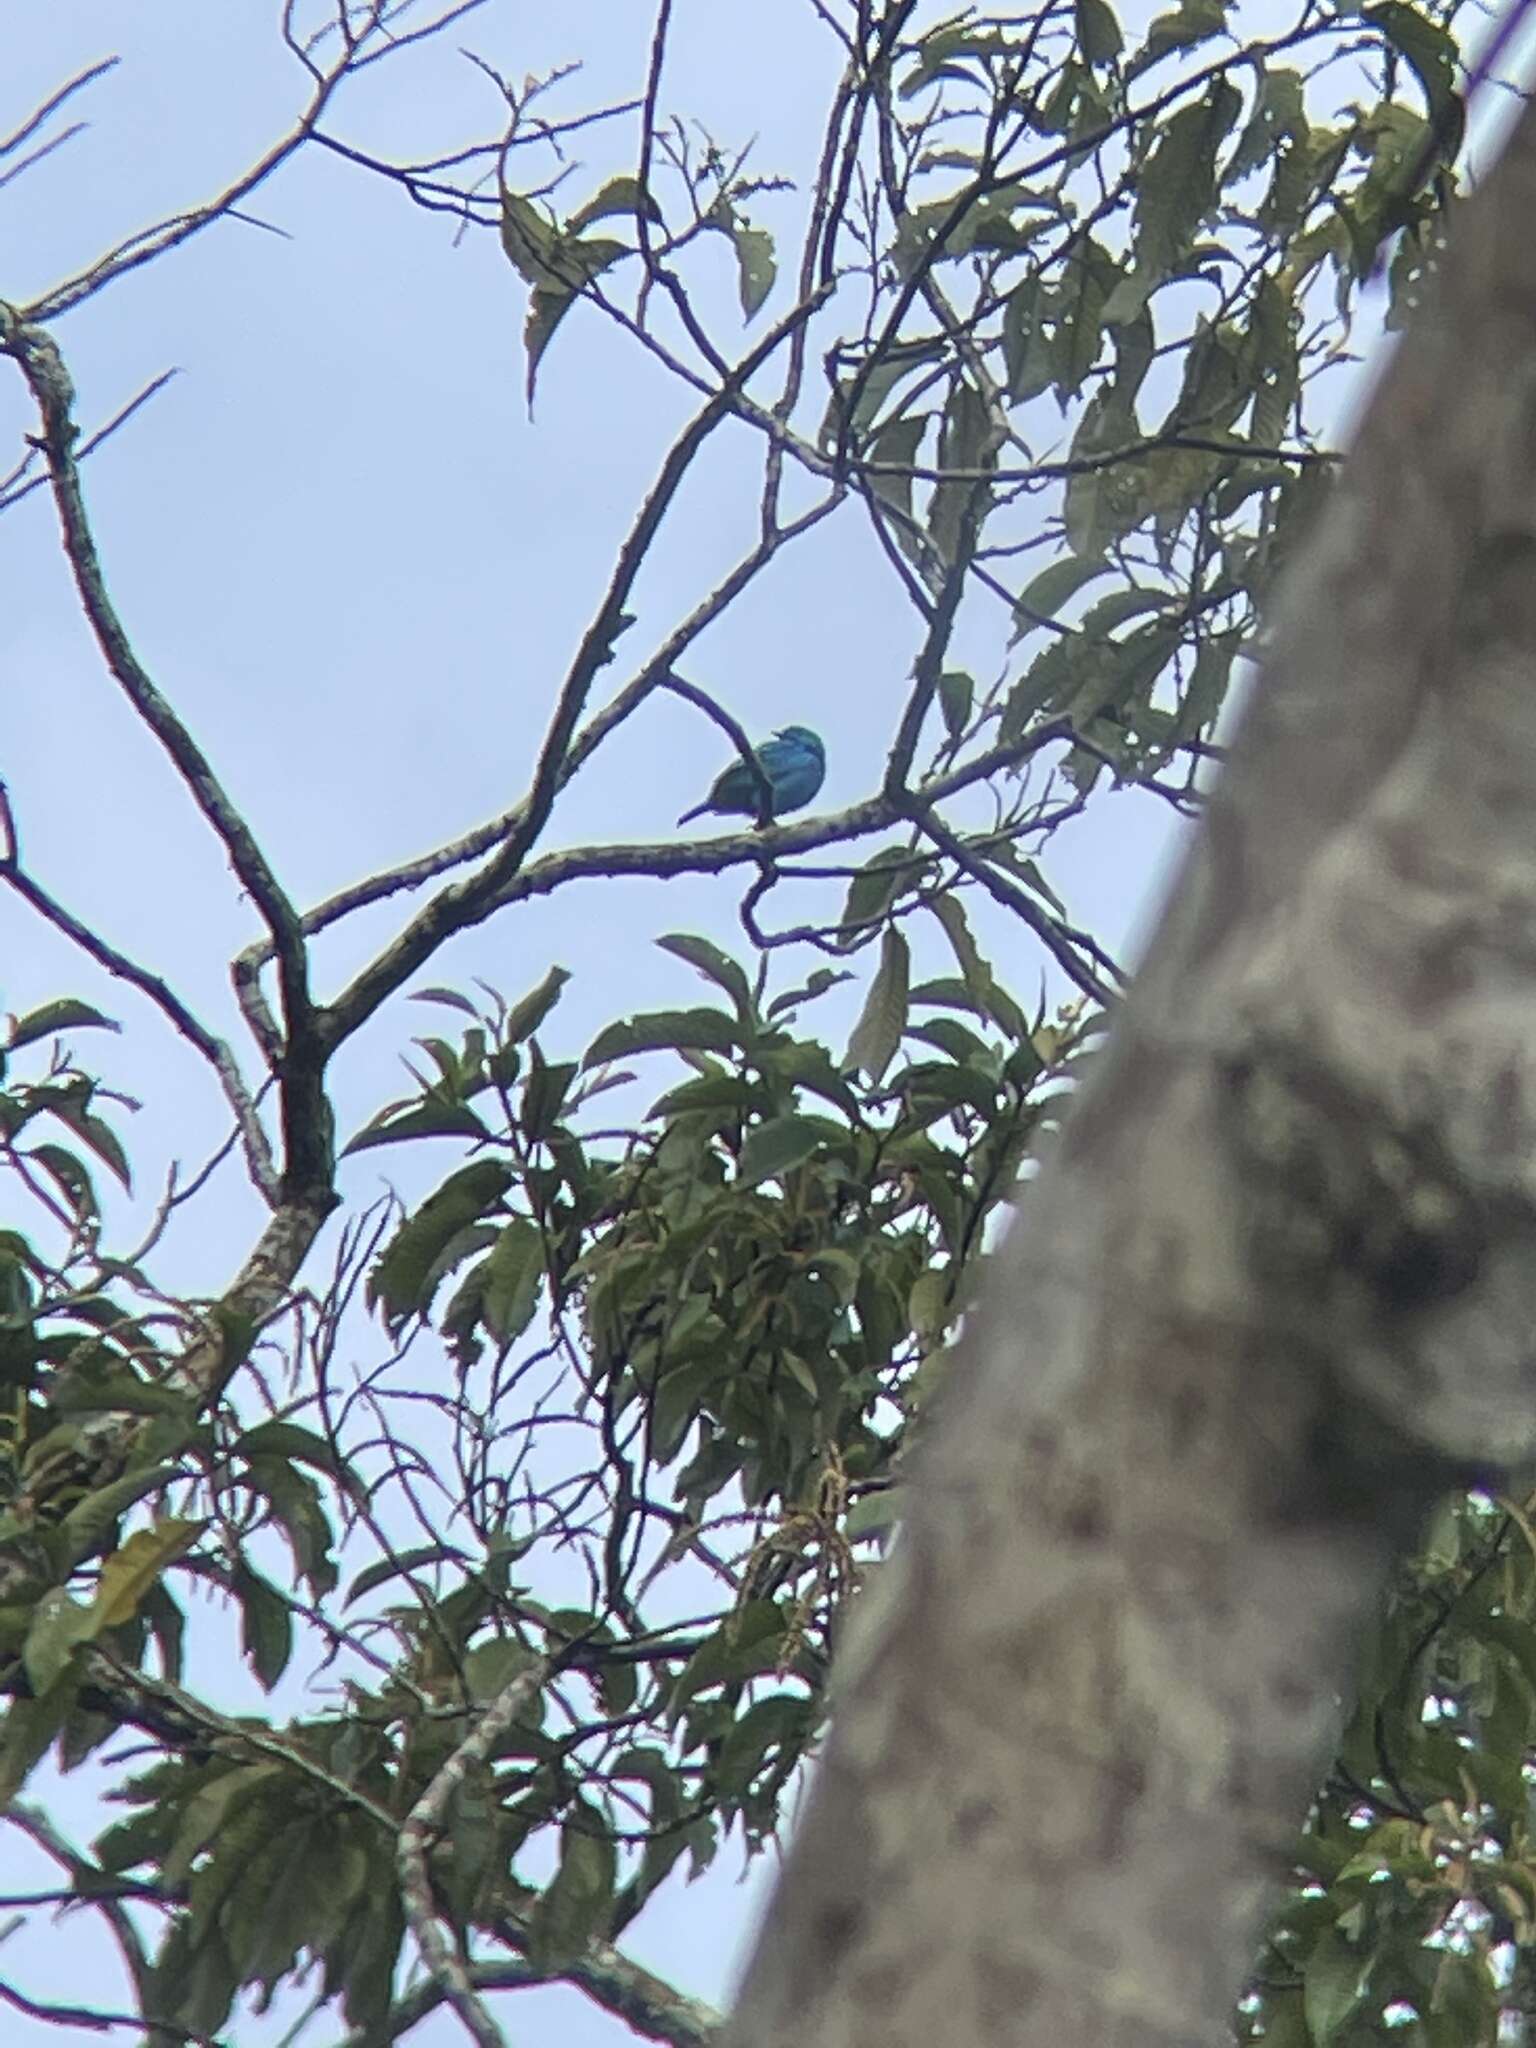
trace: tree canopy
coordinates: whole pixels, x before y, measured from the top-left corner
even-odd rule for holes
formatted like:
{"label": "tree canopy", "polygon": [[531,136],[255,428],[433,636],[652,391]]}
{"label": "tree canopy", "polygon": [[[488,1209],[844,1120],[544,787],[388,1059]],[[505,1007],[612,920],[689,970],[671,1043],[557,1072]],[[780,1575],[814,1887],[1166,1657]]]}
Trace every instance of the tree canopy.
{"label": "tree canopy", "polygon": [[[33,293],[0,279],[0,347],[26,408],[0,511],[52,518],[102,668],[201,815],[251,914],[227,1022],[65,901],[26,858],[27,761],[9,770],[0,883],[82,955],[82,982],[8,1022],[0,1078],[0,1470],[0,1773],[13,1815],[121,1946],[133,2012],[162,2039],[219,2039],[237,1999],[307,1983],[320,2037],[382,2043],[446,2001],[475,2039],[496,2041],[492,1994],[566,1980],[647,2039],[705,2043],[718,2017],[625,1956],[622,1938],[657,1890],[778,1837],[823,1723],[838,1632],[901,1518],[905,1458],[999,1233],[1125,985],[1124,963],[1072,914],[1056,835],[1130,797],[1193,818],[1221,749],[1218,722],[1276,572],[1330,486],[1339,401],[1358,348],[1410,314],[1461,186],[1463,52],[1455,7],[1303,5],[1283,24],[1196,0],[1138,26],[1102,0],[998,12],[811,0],[824,67],[775,87],[820,108],[809,166],[794,177],[673,87],[685,11],[662,1],[629,91],[590,103],[580,70],[521,76],[516,9],[343,3],[273,10],[296,90],[292,126],[243,171]],[[458,238],[464,263],[504,272],[528,405],[526,517],[563,456],[539,439],[539,394],[593,322],[613,331],[637,383],[582,395],[599,412],[656,385],[687,398],[563,673],[533,679],[536,758],[515,804],[305,907],[119,604],[89,505],[96,462],[131,463],[161,382],[87,418],[71,383],[69,323],[197,235],[243,233],[294,162],[322,152],[399,201],[399,233]],[[1520,1501],[1450,1497],[1392,1601],[1335,1769],[1294,1849],[1292,1892],[1255,1971],[1236,2036],[1329,2048],[1396,2028],[1424,2043],[1494,2041],[1526,2003],[1535,1896],[1524,1769],[1536,1711],[1536,1538]],[[721,623],[846,547],[870,552],[911,653],[906,679],[854,678],[873,763],[856,801],[684,838],[567,842],[573,779],[651,775],[657,704],[678,699],[745,763],[757,720],[700,666]],[[163,1241],[218,1196],[205,1171],[136,1209],[105,977],[128,985],[223,1092],[226,1141],[264,1215],[239,1269],[170,1288],[156,1277]],[[540,958],[514,984],[460,983],[437,959],[459,936],[545,900],[637,885],[676,998],[584,1034],[565,1025],[568,961]],[[655,558],[699,469],[719,458],[746,543],[725,572],[657,605]],[[474,37],[429,150],[348,125],[349,94]],[[34,1789],[132,1729],[150,1743],[111,1768],[122,1816],[89,1844],[65,1839]],[[112,88],[93,66],[0,140],[0,176],[24,198],[88,92],[110,122]],[[382,1015],[410,1081],[356,1128],[337,1128],[360,1033]],[[209,1595],[235,1615],[245,1664],[281,1706],[233,1713],[202,1640]],[[657,884],[715,878],[713,932],[673,931]],[[320,1667],[330,1698],[290,1711],[285,1675]]]}

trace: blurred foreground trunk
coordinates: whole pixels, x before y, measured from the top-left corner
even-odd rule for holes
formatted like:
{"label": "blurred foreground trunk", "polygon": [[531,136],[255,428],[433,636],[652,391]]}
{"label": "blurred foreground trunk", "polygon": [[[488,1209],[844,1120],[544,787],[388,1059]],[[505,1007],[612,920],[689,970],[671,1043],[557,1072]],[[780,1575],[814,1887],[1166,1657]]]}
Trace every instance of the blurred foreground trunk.
{"label": "blurred foreground trunk", "polygon": [[853,1628],[830,1743],[727,2036],[733,2048],[1195,2048],[1222,2043],[1270,1893],[1329,1758],[1337,1707],[1393,1557],[1438,1489],[1528,1457],[1536,1440],[1536,231],[1536,112],[1527,114],[1488,184],[1456,220],[1443,279],[1386,375],[1328,511],[1282,586],[1269,659],[1232,759],[1109,1048],[999,1259],[914,1485],[909,1525]]}

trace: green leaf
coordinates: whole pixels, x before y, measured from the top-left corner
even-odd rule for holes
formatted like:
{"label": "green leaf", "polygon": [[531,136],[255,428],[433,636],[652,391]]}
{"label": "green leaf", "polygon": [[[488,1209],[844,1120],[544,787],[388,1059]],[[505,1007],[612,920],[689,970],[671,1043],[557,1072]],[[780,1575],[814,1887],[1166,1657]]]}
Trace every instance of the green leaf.
{"label": "green leaf", "polygon": [[756,228],[737,217],[730,228],[737,258],[740,301],[745,318],[752,318],[769,295],[776,279],[776,263],[773,238],[766,230]]}
{"label": "green leaf", "polygon": [[1183,0],[1175,11],[1156,17],[1149,26],[1145,42],[1127,68],[1127,77],[1133,77],[1171,50],[1183,49],[1225,31],[1229,0]]}
{"label": "green leaf", "polygon": [[500,1031],[503,1043],[509,1045],[519,1043],[535,1032],[557,1002],[565,985],[571,979],[569,971],[555,965],[536,988],[519,1000],[508,1013]]}
{"label": "green leaf", "polygon": [[1051,332],[1046,319],[1047,300],[1043,280],[1037,275],[1028,278],[1009,295],[1004,307],[1002,340],[1008,395],[1014,402],[1023,402],[1044,392],[1056,379],[1057,372]]}
{"label": "green leaf", "polygon": [[1216,151],[1242,109],[1242,94],[1226,79],[1216,78],[1201,101],[1181,108],[1168,119],[1138,179],[1135,218],[1136,268],[1141,277],[1160,283],[1187,252],[1196,231],[1215,204],[1217,185]]}
{"label": "green leaf", "polygon": [[[1222,181],[1232,184],[1273,160],[1281,140],[1288,137],[1303,144],[1308,132],[1304,102],[1304,87],[1299,72],[1283,67],[1265,68],[1250,118],[1227,160]],[[1306,151],[1298,149],[1296,153],[1304,164]]]}
{"label": "green leaf", "polygon": [[394,1554],[366,1567],[358,1573],[349,1585],[344,1604],[350,1604],[389,1580],[444,1563],[463,1563],[463,1554],[454,1545],[436,1542]]}
{"label": "green leaf", "polygon": [[868,928],[885,916],[901,889],[914,886],[920,879],[927,864],[921,856],[905,845],[882,848],[867,859],[851,882],[840,919],[840,929],[843,943],[850,946],[867,936]]}
{"label": "green leaf", "polygon": [[410,992],[410,1000],[451,1008],[473,1018],[479,1016],[476,1006],[468,999],[458,992],[443,987],[431,987]]}
{"label": "green leaf", "polygon": [[950,1303],[954,1277],[948,1269],[930,1268],[918,1276],[910,1291],[907,1306],[908,1317],[914,1331],[929,1348],[940,1340],[954,1313]]}
{"label": "green leaf", "polygon": [[786,1617],[774,1600],[760,1599],[747,1602],[731,1614],[703,1641],[675,1680],[668,1702],[667,1714],[675,1722],[693,1698],[718,1686],[775,1670],[783,1657]]}
{"label": "green leaf", "polygon": [[[1108,545],[1131,531],[1146,513],[1145,488],[1138,464],[1129,458],[1124,461],[1104,460],[1069,476],[1063,498],[1063,519],[1068,542],[1078,556],[1098,560]],[[1085,405],[1070,449],[1074,458],[1111,457],[1137,438],[1119,394],[1111,387],[1102,387]]]}
{"label": "green leaf", "polygon": [[503,1228],[486,1262],[481,1308],[486,1325],[499,1344],[508,1344],[520,1336],[532,1319],[538,1303],[545,1273],[545,1247],[542,1232],[530,1219],[515,1218]]}
{"label": "green leaf", "polygon": [[971,930],[964,907],[958,895],[946,894],[934,898],[928,907],[945,931],[968,990],[981,1008],[985,1006],[994,988],[994,975],[991,967],[981,954]]}
{"label": "green leaf", "polygon": [[750,983],[741,966],[708,940],[694,934],[674,933],[662,936],[656,943],[663,949],[682,959],[726,992],[732,999],[739,1018],[744,1024],[750,1021],[753,1009]]}
{"label": "green leaf", "polygon": [[[989,471],[997,466],[991,412],[981,395],[963,375],[952,383],[941,424],[938,457],[941,469],[964,471]],[[936,483],[931,498],[928,517],[929,536],[942,561],[953,563],[962,544],[968,512],[982,502],[988,487],[980,480],[961,477]]]}
{"label": "green leaf", "polygon": [[1113,11],[1106,0],[1075,0],[1075,21],[1078,46],[1088,64],[1097,66],[1109,63],[1119,54],[1123,45],[1122,33]]}
{"label": "green leaf", "polygon": [[207,1525],[205,1521],[168,1516],[157,1519],[151,1526],[133,1531],[120,1548],[103,1560],[92,1610],[95,1631],[119,1626],[133,1618],[151,1587],[157,1583],[168,1565],[191,1548]]}
{"label": "green leaf", "polygon": [[375,1263],[367,1284],[368,1303],[381,1309],[386,1326],[395,1330],[412,1316],[426,1314],[441,1276],[438,1264],[458,1233],[496,1208],[512,1183],[512,1169],[496,1161],[478,1160],[458,1170],[401,1225]]}
{"label": "green leaf", "polygon": [[73,999],[64,998],[53,1001],[18,1019],[0,1046],[0,1053],[9,1054],[33,1042],[74,1029],[97,1028],[120,1032],[121,1026],[89,1005]]}
{"label": "green leaf", "polygon": [[559,284],[563,281],[556,264],[562,233],[533,202],[504,188],[502,194],[501,240],[506,254],[523,279],[534,286]]}
{"label": "green leaf", "polygon": [[699,1415],[705,1392],[717,1377],[719,1366],[713,1356],[690,1361],[662,1375],[650,1403],[650,1452],[658,1464],[665,1465],[677,1454]]}
{"label": "green leaf", "polygon": [[813,1155],[826,1138],[828,1126],[824,1119],[792,1114],[779,1117],[758,1125],[748,1133],[742,1146],[738,1164],[737,1185],[744,1188],[756,1186],[764,1180],[780,1177]]}
{"label": "green leaf", "polygon": [[47,1143],[39,1143],[28,1150],[26,1156],[48,1174],[77,1218],[87,1222],[94,1221],[99,1215],[99,1206],[90,1174],[76,1156],[62,1147]]}
{"label": "green leaf", "polygon": [[582,1952],[594,1935],[605,1933],[616,1877],[616,1854],[603,1817],[595,1806],[577,1798],[561,1830],[560,1862],[555,1877],[535,1905],[530,1925],[529,1956],[541,1970],[553,1974]]}
{"label": "green leaf", "polygon": [[538,366],[555,331],[572,305],[581,294],[582,287],[627,250],[626,245],[608,240],[588,245],[577,245],[566,252],[586,267],[581,285],[538,287],[532,293],[524,330],[524,343],[526,362],[526,396],[531,410],[535,391]]}
{"label": "green leaf", "polygon": [[420,1137],[450,1136],[484,1140],[489,1134],[486,1126],[474,1111],[464,1104],[430,1099],[420,1105],[401,1111],[398,1105],[393,1105],[380,1112],[347,1143],[342,1156],[349,1156],[373,1147]]}
{"label": "green leaf", "polygon": [[228,1828],[237,1811],[276,1787],[287,1774],[287,1766],[273,1760],[228,1767],[196,1793],[184,1809],[172,1846],[162,1862],[161,1876],[166,1884],[177,1885],[186,1877],[199,1852]]}
{"label": "green leaf", "polygon": [[869,475],[870,486],[875,497],[897,512],[896,535],[901,545],[910,553],[913,548],[913,479],[910,473],[900,473],[916,461],[919,446],[929,426],[928,414],[893,419],[879,427],[870,437],[862,453],[869,462],[888,466]]}
{"label": "green leaf", "polygon": [[332,1478],[348,1491],[358,1492],[358,1482],[331,1442],[317,1432],[287,1420],[271,1420],[254,1426],[237,1439],[235,1449],[244,1457],[279,1457],[312,1465]]}
{"label": "green leaf", "polygon": [[735,1021],[715,1009],[694,1008],[686,1010],[646,1013],[609,1025],[593,1040],[581,1062],[583,1071],[636,1052],[659,1050],[693,1050],[723,1052],[731,1050],[739,1040],[739,1029]]}
{"label": "green leaf", "polygon": [[1015,616],[1018,622],[1016,638],[1039,618],[1054,618],[1064,604],[1086,583],[1106,573],[1109,566],[1101,559],[1087,559],[1073,555],[1053,562],[1035,576],[1025,588],[1017,603]]}
{"label": "green leaf", "polygon": [[904,934],[889,926],[882,935],[881,960],[843,1060],[844,1070],[860,1067],[874,1084],[882,1079],[899,1045],[906,1024],[910,978],[910,952]]}
{"label": "green leaf", "polygon": [[118,1520],[141,1499],[165,1486],[174,1475],[172,1466],[154,1462],[139,1470],[131,1471],[84,1496],[67,1514],[58,1531],[57,1547],[64,1561],[71,1567],[97,1552],[109,1538]]}
{"label": "green leaf", "polygon": [[628,244],[607,238],[582,239],[555,226],[532,201],[503,188],[501,234],[504,251],[523,279],[532,287],[524,336],[528,402],[532,404],[538,366],[556,327],[587,285],[621,256],[632,253]]}
{"label": "green leaf", "polygon": [[[1381,0],[1381,4],[1369,5],[1362,10],[1365,19],[1378,27],[1411,68],[1424,91],[1432,120],[1439,123],[1461,112],[1453,87],[1458,59],[1458,45],[1446,28],[1403,0]],[[1454,155],[1454,141],[1446,154]],[[1455,137],[1459,141],[1459,118]]]}
{"label": "green leaf", "polygon": [[1305,1966],[1304,2011],[1315,2048],[1330,2048],[1363,2003],[1371,1958],[1356,1953],[1338,1932],[1330,1930],[1315,1944]]}
{"label": "green leaf", "polygon": [[39,1697],[13,1699],[0,1724],[0,1808],[9,1806],[35,1764],[39,1761],[76,1706],[80,1683],[77,1677],[70,1676],[57,1683]]}
{"label": "green leaf", "polygon": [[969,719],[974,698],[974,680],[966,671],[946,670],[939,676],[938,695],[941,714],[947,734],[953,741],[963,736]]}
{"label": "green leaf", "polygon": [[532,1045],[530,1070],[524,1085],[522,1104],[523,1137],[530,1142],[541,1142],[551,1135],[556,1121],[565,1105],[570,1086],[578,1070],[575,1062],[544,1062],[536,1041]]}
{"label": "green leaf", "polygon": [[293,1639],[292,1618],[289,1606],[274,1586],[242,1561],[235,1566],[232,1576],[232,1589],[240,1608],[242,1649],[263,1689],[270,1691],[286,1669],[292,1653]]}
{"label": "green leaf", "polygon": [[336,1584],[337,1572],[330,1553],[331,1533],[316,1486],[300,1469],[278,1457],[247,1460],[246,1483],[264,1497],[287,1540],[299,1572],[317,1595],[327,1594]]}
{"label": "green leaf", "polygon": [[126,1191],[132,1192],[131,1172],[123,1148],[110,1126],[89,1111],[86,1105],[87,1098],[72,1096],[50,1103],[53,1114],[77,1135],[108,1168]]}
{"label": "green leaf", "polygon": [[[470,1699],[478,1706],[488,1705],[540,1661],[535,1651],[509,1637],[497,1637],[476,1645],[464,1659],[464,1677]],[[530,1696],[523,1718],[530,1713],[537,1719],[543,1711],[536,1694]]]}
{"label": "green leaf", "polygon": [[1100,357],[1110,298],[1121,276],[1121,266],[1091,235],[1072,250],[1058,296],[1058,318],[1053,351],[1057,399],[1063,404],[1077,394]]}
{"label": "green leaf", "polygon": [[22,1653],[28,1682],[35,1697],[46,1696],[71,1665],[76,1648],[93,1639],[97,1629],[91,1610],[72,1599],[63,1588],[55,1587],[46,1592],[38,1602]]}
{"label": "green leaf", "polygon": [[642,199],[647,218],[654,221],[660,219],[660,210],[653,196],[643,192],[638,179],[632,174],[624,173],[609,179],[592,199],[570,215],[566,223],[566,234],[578,233],[599,219],[614,217],[635,217],[642,209]]}

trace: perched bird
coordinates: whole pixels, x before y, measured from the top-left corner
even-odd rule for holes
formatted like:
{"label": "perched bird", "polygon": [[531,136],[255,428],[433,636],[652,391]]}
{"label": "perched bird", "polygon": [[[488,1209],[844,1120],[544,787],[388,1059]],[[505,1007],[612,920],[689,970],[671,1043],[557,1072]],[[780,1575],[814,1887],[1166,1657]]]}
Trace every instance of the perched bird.
{"label": "perched bird", "polygon": [[[773,817],[811,803],[820,790],[825,774],[825,749],[819,734],[805,727],[794,725],[782,729],[754,753],[769,788],[768,811]],[[755,818],[763,808],[761,785],[746,763],[738,758],[717,777],[705,800],[680,816],[679,826],[705,813],[740,814]]]}

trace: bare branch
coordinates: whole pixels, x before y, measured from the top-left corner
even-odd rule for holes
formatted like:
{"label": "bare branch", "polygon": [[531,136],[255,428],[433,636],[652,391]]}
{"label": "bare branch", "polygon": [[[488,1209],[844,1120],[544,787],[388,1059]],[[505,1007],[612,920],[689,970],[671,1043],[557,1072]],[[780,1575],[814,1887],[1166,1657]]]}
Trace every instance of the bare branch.
{"label": "bare branch", "polygon": [[7,137],[0,139],[0,158],[7,156],[28,141],[71,97],[114,69],[121,60],[115,54],[85,68],[71,77],[34,111],[21,126]]}
{"label": "bare branch", "polygon": [[472,2038],[484,2048],[505,2048],[504,2037],[477,1994],[464,1961],[439,1927],[428,1865],[429,1850],[440,1833],[447,1804],[470,1771],[485,1764],[493,1748],[548,1679],[548,1668],[541,1660],[512,1680],[483,1711],[474,1729],[442,1765],[400,1828],[397,1853],[402,1901],[420,1951]]}
{"label": "bare branch", "polygon": [[[83,462],[180,373],[178,369],[172,367],[155,377],[101,426],[83,440],[74,451],[76,463]],[[50,481],[44,476],[33,477],[17,488],[7,489],[7,485],[26,473],[39,452],[35,444],[28,457],[10,479],[0,480],[0,512],[5,511]]]}
{"label": "bare branch", "polygon": [[3,809],[8,852],[0,853],[0,878],[45,920],[111,975],[134,986],[161,1011],[176,1031],[213,1068],[231,1110],[243,1144],[250,1178],[270,1207],[279,1200],[279,1179],[255,1105],[227,1043],[207,1030],[161,977],[138,965],[79,920],[21,868],[9,803],[5,798]]}
{"label": "bare branch", "polygon": [[0,351],[16,359],[40,412],[44,448],[65,548],[80,599],[108,668],[143,722],[157,738],[219,840],[267,926],[277,958],[287,1036],[282,1058],[281,1095],[285,1175],[308,1191],[330,1187],[329,1110],[320,1084],[323,1065],[308,986],[308,963],[298,917],[245,820],[224,789],[195,739],[145,670],[108,595],[86,509],[74,447],[77,431],[72,417],[73,387],[52,337],[0,305]]}

